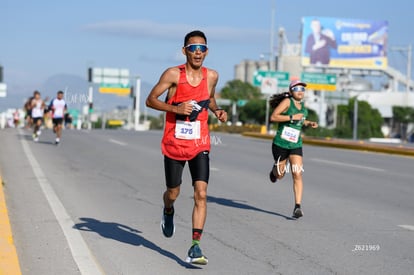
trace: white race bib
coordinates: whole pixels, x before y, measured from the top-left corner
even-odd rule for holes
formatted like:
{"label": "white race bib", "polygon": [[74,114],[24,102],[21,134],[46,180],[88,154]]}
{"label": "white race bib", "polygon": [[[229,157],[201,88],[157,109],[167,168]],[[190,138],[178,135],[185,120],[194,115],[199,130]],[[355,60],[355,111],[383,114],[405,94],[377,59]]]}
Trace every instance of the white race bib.
{"label": "white race bib", "polygon": [[285,126],[281,134],[281,138],[290,142],[297,143],[300,135],[300,130],[295,129],[290,127]]}
{"label": "white race bib", "polygon": [[200,121],[195,121],[193,122],[178,120],[176,122],[175,133],[175,137],[179,139],[193,140],[194,139],[200,139]]}

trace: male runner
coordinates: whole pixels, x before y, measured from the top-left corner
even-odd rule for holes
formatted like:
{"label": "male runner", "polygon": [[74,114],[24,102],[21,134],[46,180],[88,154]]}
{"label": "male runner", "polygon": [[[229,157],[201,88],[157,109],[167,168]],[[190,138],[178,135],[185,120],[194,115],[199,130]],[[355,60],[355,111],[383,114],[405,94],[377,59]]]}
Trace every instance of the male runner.
{"label": "male runner", "polygon": [[60,142],[62,130],[62,126],[64,119],[64,113],[66,112],[67,108],[66,102],[63,98],[64,94],[62,91],[58,91],[57,94],[57,98],[53,99],[50,104],[49,108],[52,112],[53,129],[56,134],[55,144],[58,145]]}
{"label": "male runner", "polygon": [[43,120],[45,105],[44,101],[41,99],[40,92],[36,91],[34,93],[34,97],[31,102],[31,114],[33,122],[34,127],[33,136],[34,141],[37,142],[39,141],[39,137],[41,133],[41,126],[43,122]]}
{"label": "male runner", "polygon": [[[209,162],[210,140],[208,124],[208,108],[212,111],[219,120],[223,122],[227,121],[227,113],[218,107],[215,100],[215,88],[218,81],[218,72],[202,66],[204,60],[208,53],[207,40],[205,34],[200,31],[192,31],[185,36],[182,52],[186,57],[186,63],[178,66],[169,68],[163,72],[158,82],[153,88],[146,101],[146,105],[154,109],[166,112],[166,122],[161,146],[164,157],[164,162],[166,185],[166,190],[163,195],[164,207],[161,225],[162,231],[165,237],[170,237],[174,234],[175,228],[173,221],[174,211],[174,203],[180,192],[180,186],[182,182],[182,176],[184,165],[188,162],[192,179],[192,183],[194,190],[194,203],[192,219],[192,245],[188,252],[187,262],[197,264],[207,264],[208,260],[203,254],[199,246],[206,218],[207,200],[207,188],[209,177]],[[165,102],[157,99],[168,89],[167,97]]]}

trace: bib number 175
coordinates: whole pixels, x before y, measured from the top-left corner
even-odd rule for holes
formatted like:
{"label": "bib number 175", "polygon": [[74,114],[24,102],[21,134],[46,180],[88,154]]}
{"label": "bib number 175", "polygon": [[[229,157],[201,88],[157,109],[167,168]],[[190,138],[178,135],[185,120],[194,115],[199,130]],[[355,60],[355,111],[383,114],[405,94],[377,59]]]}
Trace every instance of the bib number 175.
{"label": "bib number 175", "polygon": [[196,121],[192,122],[186,121],[177,120],[176,123],[175,133],[175,137],[179,139],[185,139],[189,140],[198,139],[200,138],[200,121]]}

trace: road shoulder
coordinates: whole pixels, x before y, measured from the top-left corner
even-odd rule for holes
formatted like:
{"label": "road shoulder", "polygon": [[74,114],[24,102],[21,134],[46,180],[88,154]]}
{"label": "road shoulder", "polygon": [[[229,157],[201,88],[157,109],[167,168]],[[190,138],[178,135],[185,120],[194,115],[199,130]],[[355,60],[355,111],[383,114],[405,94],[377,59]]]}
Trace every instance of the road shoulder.
{"label": "road shoulder", "polygon": [[8,212],[4,193],[3,189],[4,187],[4,183],[0,172],[0,181],[1,185],[0,190],[0,274],[14,274],[16,275],[21,274],[17,253],[14,243]]}

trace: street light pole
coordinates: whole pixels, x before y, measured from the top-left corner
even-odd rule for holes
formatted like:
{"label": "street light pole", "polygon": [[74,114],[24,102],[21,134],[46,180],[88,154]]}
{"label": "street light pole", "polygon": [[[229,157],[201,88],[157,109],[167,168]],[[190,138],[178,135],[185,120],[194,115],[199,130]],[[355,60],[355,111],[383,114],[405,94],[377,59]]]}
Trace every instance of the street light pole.
{"label": "street light pole", "polygon": [[411,75],[411,71],[412,53],[412,46],[411,44],[406,47],[392,47],[391,49],[395,51],[401,51],[399,52],[406,51],[407,51],[407,64],[406,81],[406,92],[408,96],[408,94],[410,89]]}
{"label": "street light pole", "polygon": [[91,82],[89,84],[88,98],[89,102],[88,109],[88,130],[91,130],[92,128],[92,121],[93,103],[93,86]]}
{"label": "street light pole", "polygon": [[357,140],[357,136],[358,118],[358,95],[356,95],[354,101],[354,107],[353,124],[353,140]]}
{"label": "street light pole", "polygon": [[275,9],[275,3],[276,2],[272,1],[271,20],[270,39],[270,54],[269,67],[269,71],[271,71],[275,69],[274,62],[274,27]]}
{"label": "street light pole", "polygon": [[408,50],[407,65],[407,82],[406,91],[408,95],[410,88],[410,87],[411,73],[411,67],[412,51],[412,47],[411,43],[408,47],[407,52]]}
{"label": "street light pole", "polygon": [[140,110],[140,98],[141,80],[139,76],[136,79],[135,99],[135,116],[134,127],[135,131],[138,131],[139,126]]}
{"label": "street light pole", "polygon": [[[275,70],[274,45],[274,30],[275,10],[275,2],[274,0],[272,1],[271,18],[270,38],[270,47],[269,66],[269,71],[273,71]],[[269,99],[270,95],[266,95],[266,114],[265,121],[266,133],[270,132],[269,131],[269,114],[270,110],[269,105]]]}
{"label": "street light pole", "polygon": [[269,123],[270,125],[269,118],[270,113],[269,115],[270,110],[269,101],[270,95],[266,95],[266,115],[265,122],[266,128],[266,132],[269,132]]}

